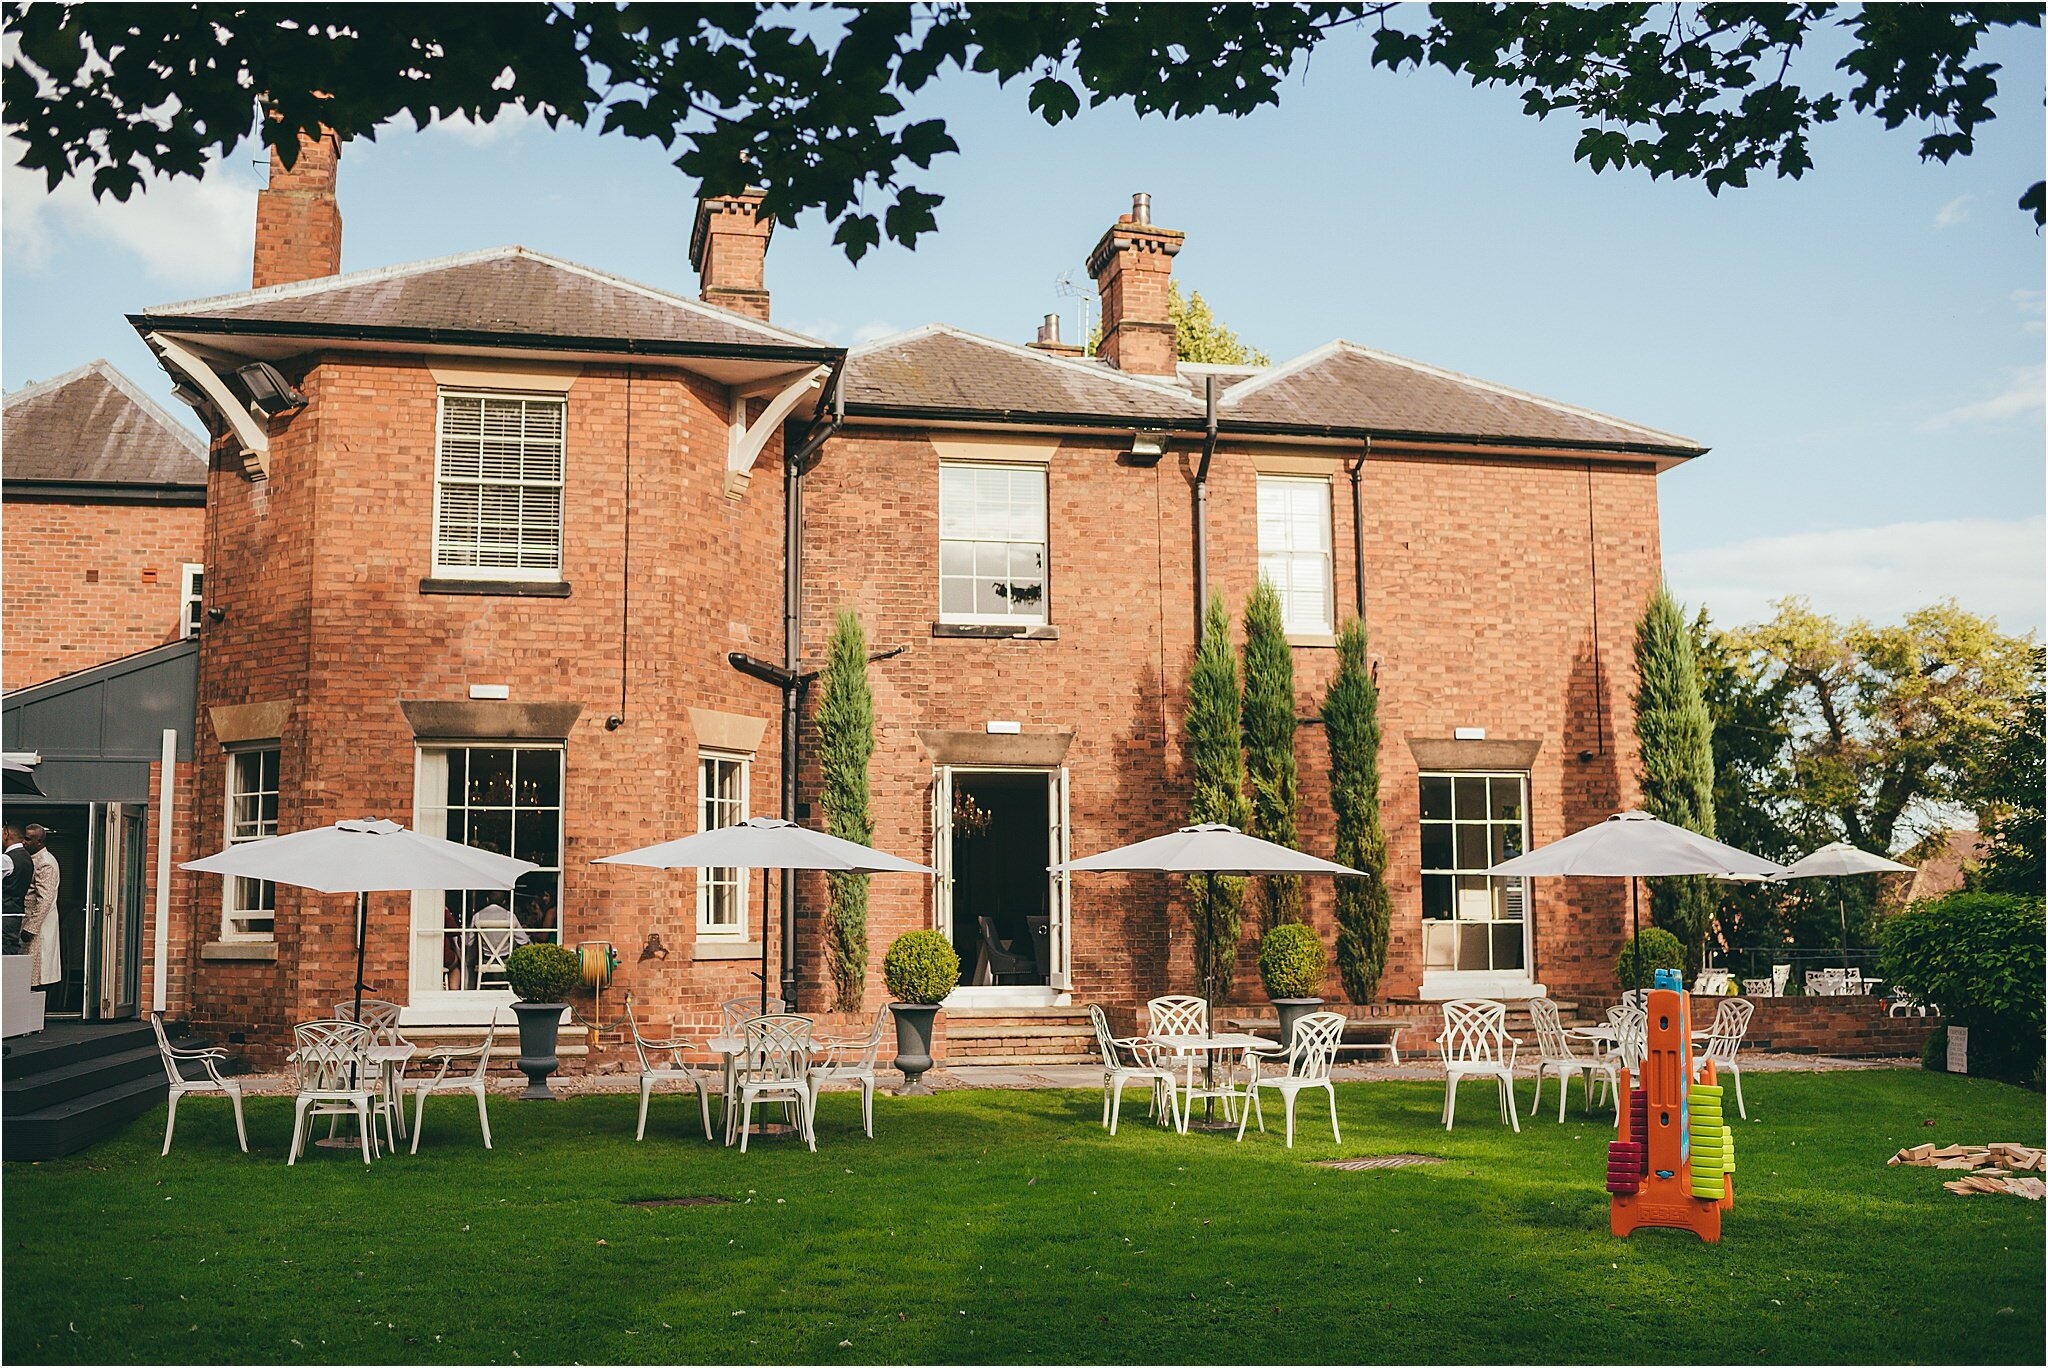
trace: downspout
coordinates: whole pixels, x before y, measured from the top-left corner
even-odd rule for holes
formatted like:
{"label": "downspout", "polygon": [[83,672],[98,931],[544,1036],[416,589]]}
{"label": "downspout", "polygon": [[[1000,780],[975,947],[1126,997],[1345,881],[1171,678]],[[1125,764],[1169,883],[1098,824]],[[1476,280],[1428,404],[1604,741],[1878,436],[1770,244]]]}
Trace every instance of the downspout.
{"label": "downspout", "polygon": [[[795,822],[798,808],[800,751],[802,565],[802,475],[805,467],[844,423],[843,353],[827,382],[831,416],[820,423],[814,422],[799,447],[785,456],[785,506],[784,681],[782,685],[782,774],[781,817]],[[781,994],[787,1010],[795,1009],[797,980],[795,889],[788,870],[782,872],[780,891],[781,961]]]}
{"label": "downspout", "polygon": [[1365,624],[1366,613],[1365,590],[1365,561],[1363,551],[1363,534],[1361,476],[1363,466],[1371,451],[1371,439],[1369,435],[1363,438],[1360,453],[1348,469],[1353,509],[1354,577],[1356,615],[1362,629]]}
{"label": "downspout", "polygon": [[1215,375],[1205,375],[1205,429],[1202,454],[1194,479],[1194,548],[1195,628],[1196,642],[1200,643],[1205,620],[1208,590],[1207,540],[1208,476],[1218,437],[1218,408]]}

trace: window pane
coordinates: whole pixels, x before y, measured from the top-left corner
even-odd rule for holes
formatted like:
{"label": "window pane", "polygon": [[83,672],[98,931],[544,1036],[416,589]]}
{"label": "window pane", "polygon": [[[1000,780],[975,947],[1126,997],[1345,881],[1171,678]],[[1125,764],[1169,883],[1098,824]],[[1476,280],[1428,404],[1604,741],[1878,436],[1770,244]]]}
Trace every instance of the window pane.
{"label": "window pane", "polygon": [[971,576],[975,571],[974,546],[970,543],[955,541],[944,541],[940,548],[940,572],[942,576]]}
{"label": "window pane", "polygon": [[962,577],[941,579],[941,610],[943,616],[968,615],[975,611],[974,579]]}
{"label": "window pane", "polygon": [[1491,814],[1496,820],[1509,821],[1519,824],[1522,819],[1524,781],[1516,776],[1494,776],[1489,781],[1491,796]]}
{"label": "window pane", "polygon": [[1496,969],[1520,969],[1524,967],[1524,935],[1520,923],[1499,923],[1492,928],[1492,967]]}
{"label": "window pane", "polygon": [[1454,816],[1461,820],[1481,820],[1487,815],[1487,797],[1486,780],[1482,777],[1470,777],[1460,776],[1454,781],[1455,793]]}
{"label": "window pane", "polygon": [[1450,875],[1424,875],[1422,880],[1423,890],[1423,915],[1427,918],[1448,918],[1452,915],[1453,883]]}
{"label": "window pane", "polygon": [[1421,829],[1422,869],[1427,870],[1449,870],[1452,866],[1452,828],[1446,823],[1425,823]]}
{"label": "window pane", "polygon": [[1492,920],[1494,912],[1494,897],[1491,880],[1482,875],[1459,875],[1456,879],[1456,915],[1460,921]]}
{"label": "window pane", "polygon": [[466,844],[476,848],[500,854],[511,854],[512,812],[508,809],[474,810],[470,811]]}
{"label": "window pane", "polygon": [[515,752],[515,770],[518,786],[518,802],[523,806],[560,807],[561,802],[561,776],[563,757],[561,751],[529,749]]}
{"label": "window pane", "polygon": [[485,805],[504,806],[511,804],[513,791],[512,784],[513,754],[509,749],[471,750],[470,755],[467,802],[471,807]]}
{"label": "window pane", "polygon": [[520,810],[515,814],[514,829],[515,837],[511,851],[514,856],[545,867],[558,864],[560,848],[560,813],[553,809]]}
{"label": "window pane", "polygon": [[1425,819],[1448,819],[1451,815],[1451,780],[1446,776],[1424,776],[1421,780],[1421,816]]}
{"label": "window pane", "polygon": [[1456,867],[1463,871],[1483,871],[1490,866],[1486,842],[1487,828],[1476,824],[1458,823],[1456,829]]}

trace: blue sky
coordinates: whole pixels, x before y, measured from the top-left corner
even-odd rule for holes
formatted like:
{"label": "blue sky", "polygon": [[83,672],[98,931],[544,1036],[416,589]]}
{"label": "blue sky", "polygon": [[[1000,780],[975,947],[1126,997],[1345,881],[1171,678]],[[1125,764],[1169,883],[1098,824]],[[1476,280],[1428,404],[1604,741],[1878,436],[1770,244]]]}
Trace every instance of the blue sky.
{"label": "blue sky", "polygon": [[[1814,137],[1815,171],[1726,193],[1573,163],[1574,124],[1524,117],[1514,96],[1431,74],[1367,72],[1359,41],[1331,42],[1286,89],[1281,107],[1241,119],[1143,120],[1112,106],[1051,129],[1025,111],[1025,87],[952,74],[929,88],[913,113],[945,116],[962,148],[917,181],[945,195],[940,232],[912,253],[887,245],[854,268],[816,217],[777,233],[768,264],[777,321],[843,344],[936,320],[1020,341],[1053,309],[1078,328],[1078,304],[1055,291],[1137,189],[1153,194],[1155,222],[1188,232],[1176,273],[1248,340],[1281,359],[1340,336],[1691,436],[1714,450],[1661,480],[1666,568],[1679,594],[1728,622],[1756,619],[1774,596],[1805,592],[1824,610],[1888,620],[1943,594],[2022,632],[2044,624],[2043,240],[2012,203],[2044,165],[2041,37],[2004,35],[2001,117],[1981,134],[1976,155],[1944,168],[1918,162],[1915,135],[1852,116]],[[491,125],[392,129],[343,153],[344,268],[352,270],[516,242],[679,291],[695,292],[686,250],[695,190],[652,145],[514,118]],[[168,387],[121,316],[140,307],[245,287],[258,167],[247,148],[203,182],[169,182],[126,206],[97,206],[75,185],[46,197],[38,179],[9,165],[4,184],[4,383],[9,390],[104,355],[168,401]]]}

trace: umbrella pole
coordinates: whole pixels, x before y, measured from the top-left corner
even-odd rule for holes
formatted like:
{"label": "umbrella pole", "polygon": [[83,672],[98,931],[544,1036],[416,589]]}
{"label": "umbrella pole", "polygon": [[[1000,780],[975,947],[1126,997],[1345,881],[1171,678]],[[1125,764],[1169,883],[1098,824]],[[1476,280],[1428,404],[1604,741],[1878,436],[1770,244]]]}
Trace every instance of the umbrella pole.
{"label": "umbrella pole", "polygon": [[1846,916],[1845,897],[1838,877],[1837,881],[1838,903],[1838,914],[1840,918],[1845,968],[1847,964],[1847,955],[1850,948],[1846,922]]}
{"label": "umbrella pole", "polygon": [[[769,871],[764,868],[762,882],[762,949],[758,976],[760,980],[760,1013],[766,1016],[768,1007],[769,937]],[[786,880],[789,874],[785,870],[782,877]]]}
{"label": "umbrella pole", "polygon": [[1639,991],[1647,989],[1648,985],[1645,981],[1645,967],[1642,962],[1641,957],[1639,915],[1640,885],[1638,876],[1630,875],[1631,905],[1631,947],[1637,973],[1637,986]]}
{"label": "umbrella pole", "polygon": [[356,923],[356,947],[358,952],[354,991],[354,1002],[355,1020],[361,1022],[361,1007],[364,988],[365,948],[367,925],[367,892],[359,892],[357,896]]}

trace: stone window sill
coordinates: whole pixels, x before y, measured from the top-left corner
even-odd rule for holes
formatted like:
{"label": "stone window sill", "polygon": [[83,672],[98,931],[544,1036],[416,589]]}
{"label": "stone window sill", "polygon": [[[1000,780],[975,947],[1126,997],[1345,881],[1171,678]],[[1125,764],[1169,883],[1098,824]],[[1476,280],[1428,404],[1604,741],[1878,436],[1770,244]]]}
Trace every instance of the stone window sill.
{"label": "stone window sill", "polygon": [[567,598],[571,596],[571,585],[565,581],[545,581],[473,580],[427,577],[419,582],[419,593],[445,595]]}
{"label": "stone window sill", "polygon": [[274,963],[278,958],[276,941],[212,941],[201,946],[200,957],[202,961],[217,962],[257,962]]}
{"label": "stone window sill", "polygon": [[1331,634],[1309,633],[1287,633],[1286,638],[1288,645],[1297,648],[1325,648],[1334,649],[1338,643],[1337,637]]}
{"label": "stone window sill", "polygon": [[713,941],[699,940],[695,946],[692,958],[699,961],[732,960],[759,960],[763,949],[762,942],[726,941]]}
{"label": "stone window sill", "polygon": [[935,638],[1048,640],[1059,640],[1059,628],[1050,624],[982,624],[933,622],[931,635]]}

